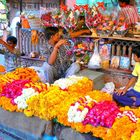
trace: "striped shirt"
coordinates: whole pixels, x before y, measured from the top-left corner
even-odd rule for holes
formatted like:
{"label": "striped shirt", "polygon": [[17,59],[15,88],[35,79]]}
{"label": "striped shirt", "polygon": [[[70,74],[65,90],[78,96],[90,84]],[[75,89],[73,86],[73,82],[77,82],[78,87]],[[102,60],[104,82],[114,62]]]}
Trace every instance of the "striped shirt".
{"label": "striped shirt", "polygon": [[139,21],[140,15],[139,16],[138,11],[136,7],[135,6],[127,5],[127,6],[122,8],[120,12],[120,16],[121,15],[125,17],[127,21],[126,22],[130,25],[134,24]]}
{"label": "striped shirt", "polygon": [[6,68],[7,73],[9,71],[11,71],[20,66],[20,56],[19,58],[20,54],[19,49],[15,48],[14,52],[16,52],[14,54],[10,52],[4,47],[1,45],[0,46],[0,53],[4,54],[4,58],[5,60],[4,64]]}
{"label": "striped shirt", "polygon": [[19,53],[20,54],[18,49],[15,49],[15,54],[12,53],[7,50],[5,51],[4,55],[5,59],[5,63],[6,71],[11,71],[18,67],[20,67],[20,59],[19,55],[20,57]]}

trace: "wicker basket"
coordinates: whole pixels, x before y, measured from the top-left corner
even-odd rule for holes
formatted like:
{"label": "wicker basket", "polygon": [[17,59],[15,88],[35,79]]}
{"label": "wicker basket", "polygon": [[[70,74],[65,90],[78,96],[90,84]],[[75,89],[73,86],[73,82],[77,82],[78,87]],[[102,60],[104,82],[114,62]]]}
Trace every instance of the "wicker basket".
{"label": "wicker basket", "polygon": [[28,18],[29,26],[30,24],[31,29],[41,28],[42,27],[41,20],[41,19],[36,17],[34,18]]}

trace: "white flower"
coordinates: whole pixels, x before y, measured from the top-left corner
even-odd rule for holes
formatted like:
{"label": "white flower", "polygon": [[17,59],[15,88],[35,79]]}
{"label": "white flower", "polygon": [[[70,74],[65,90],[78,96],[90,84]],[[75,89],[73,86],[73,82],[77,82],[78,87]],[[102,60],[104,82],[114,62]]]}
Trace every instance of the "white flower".
{"label": "white flower", "polygon": [[22,95],[21,95],[14,99],[14,101],[17,105],[19,109],[24,109],[28,107],[26,101],[28,99],[33,96],[37,95],[39,93],[37,92],[32,88],[26,88],[22,90]]}
{"label": "white flower", "polygon": [[82,80],[83,77],[81,76],[82,77],[78,76],[72,75],[74,76],[71,76],[67,78],[62,78],[58,80],[55,81],[53,85],[59,86],[61,89],[65,89],[74,84],[78,83],[79,80]]}

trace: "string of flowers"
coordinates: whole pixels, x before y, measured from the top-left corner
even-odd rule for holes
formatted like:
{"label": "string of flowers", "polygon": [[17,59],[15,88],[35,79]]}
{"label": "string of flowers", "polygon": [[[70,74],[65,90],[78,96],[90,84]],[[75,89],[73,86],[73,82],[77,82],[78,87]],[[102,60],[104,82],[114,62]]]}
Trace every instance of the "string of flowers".
{"label": "string of flowers", "polygon": [[24,79],[29,80],[33,82],[36,82],[40,80],[38,76],[38,75],[34,69],[28,68],[17,68],[15,71],[11,72],[11,74],[16,75],[18,76],[20,80],[23,80],[21,79],[26,80]]}

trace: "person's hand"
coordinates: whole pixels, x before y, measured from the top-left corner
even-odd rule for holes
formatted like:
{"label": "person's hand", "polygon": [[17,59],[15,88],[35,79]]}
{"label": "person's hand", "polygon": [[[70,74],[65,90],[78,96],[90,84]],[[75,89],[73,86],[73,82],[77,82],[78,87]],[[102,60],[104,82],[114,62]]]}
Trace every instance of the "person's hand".
{"label": "person's hand", "polygon": [[124,95],[127,91],[125,88],[121,89],[123,88],[116,90],[116,94],[119,95]]}
{"label": "person's hand", "polygon": [[63,45],[68,45],[69,44],[67,40],[66,39],[62,39],[60,40],[56,43],[56,44],[54,48],[57,49],[58,49]]}

